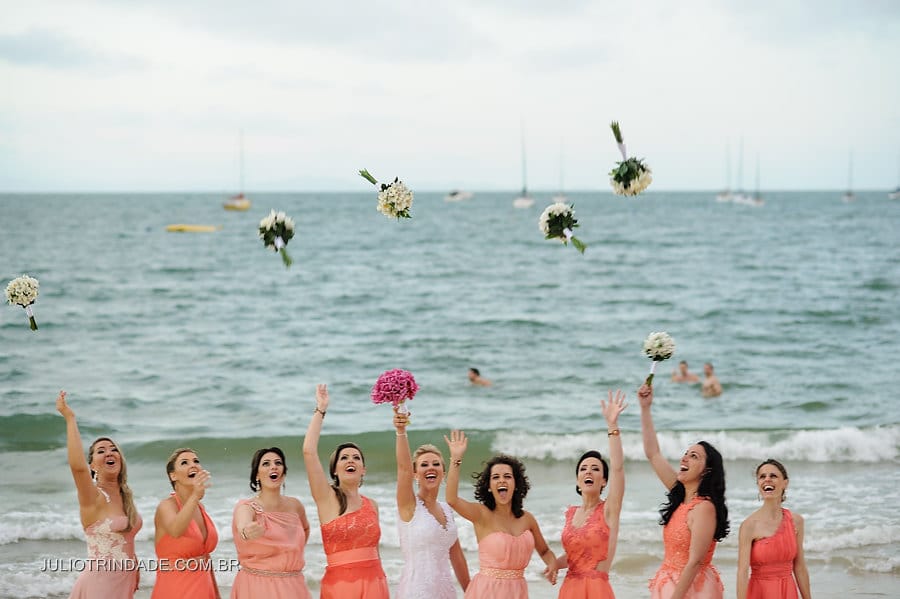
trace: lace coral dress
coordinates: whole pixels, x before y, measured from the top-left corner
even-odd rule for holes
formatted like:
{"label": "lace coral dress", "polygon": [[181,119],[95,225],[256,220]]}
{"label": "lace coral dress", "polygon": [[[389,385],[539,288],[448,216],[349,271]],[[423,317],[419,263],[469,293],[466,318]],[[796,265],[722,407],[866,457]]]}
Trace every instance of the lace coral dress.
{"label": "lace coral dress", "polygon": [[[129,531],[124,531],[128,526],[128,516],[122,515],[99,520],[84,529],[87,542],[88,556],[85,569],[79,576],[70,594],[70,599],[132,599],[138,583],[138,563],[135,556],[134,539],[142,526],[142,518],[137,516],[135,526]],[[108,495],[100,488],[108,504],[110,501]]]}
{"label": "lace coral dress", "polygon": [[389,595],[387,580],[382,567],[378,550],[380,530],[377,514],[369,499],[362,496],[362,507],[357,511],[346,513],[320,527],[327,565],[320,587],[320,599],[388,599]]}
{"label": "lace coral dress", "polygon": [[751,574],[748,587],[748,599],[798,599],[797,586],[793,577],[793,563],[797,553],[797,542],[795,529],[791,512],[782,507],[782,521],[774,535],[753,541],[750,556]]}
{"label": "lace coral dress", "polygon": [[[186,530],[181,536],[176,538],[166,534],[159,539],[155,548],[159,564],[151,599],[214,599],[218,593],[214,577],[210,555],[216,548],[218,541],[218,534],[215,526],[202,505],[198,504],[205,526],[207,534],[205,540],[196,521],[192,518]],[[183,508],[177,495],[173,493],[179,511]]]}
{"label": "lace coral dress", "polygon": [[405,559],[396,595],[397,599],[456,599],[456,581],[451,569],[449,558],[449,550],[458,539],[457,528],[452,511],[446,503],[437,501],[445,516],[446,527],[442,526],[429,511],[423,502],[417,498],[414,514],[409,522],[404,522],[398,518],[398,528],[401,551]]}
{"label": "lace coral dress", "polygon": [[472,578],[464,596],[466,599],[528,599],[528,588],[524,576],[524,570],[527,566],[534,548],[534,539],[530,529],[517,536],[501,531],[491,533],[480,540],[478,544],[480,571]]}
{"label": "lace coral dress", "polygon": [[[663,536],[665,553],[663,563],[649,584],[652,599],[670,599],[681,574],[689,558],[691,534],[687,524],[688,512],[706,498],[696,497],[689,502],[682,503],[676,510],[663,530]],[[724,588],[717,570],[711,563],[717,542],[713,539],[702,561],[691,586],[685,595],[685,599],[723,599]]]}
{"label": "lace coral dress", "polygon": [[260,504],[253,500],[240,500],[235,508],[235,514],[242,505],[249,505],[256,513],[256,521],[265,527],[265,533],[259,538],[248,540],[242,538],[233,519],[232,524],[232,533],[241,568],[235,577],[231,592],[231,599],[251,599],[259,597],[270,599],[312,599],[302,571],[305,565],[304,552],[306,537],[299,515],[295,512],[266,512]]}
{"label": "lace coral dress", "polygon": [[574,527],[572,522],[578,506],[570,506],[567,511],[565,524],[562,534],[562,544],[567,557],[568,568],[558,595],[559,599],[616,599],[608,580],[608,572],[601,572],[596,569],[597,564],[607,559],[610,531],[604,515],[605,503],[600,502],[580,527]]}

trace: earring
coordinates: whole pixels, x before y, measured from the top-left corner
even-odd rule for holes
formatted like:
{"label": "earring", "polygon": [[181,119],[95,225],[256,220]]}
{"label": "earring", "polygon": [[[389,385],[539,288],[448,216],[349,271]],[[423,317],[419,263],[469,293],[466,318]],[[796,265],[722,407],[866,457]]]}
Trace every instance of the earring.
{"label": "earring", "polygon": [[784,490],[782,493],[782,500],[783,502],[786,501],[787,497],[786,493]]}
{"label": "earring", "polygon": [[758,501],[762,501],[762,498],[760,493],[757,494],[758,500]]}
{"label": "earring", "polygon": [[364,481],[364,476],[361,476],[359,484],[360,488],[363,485]]}

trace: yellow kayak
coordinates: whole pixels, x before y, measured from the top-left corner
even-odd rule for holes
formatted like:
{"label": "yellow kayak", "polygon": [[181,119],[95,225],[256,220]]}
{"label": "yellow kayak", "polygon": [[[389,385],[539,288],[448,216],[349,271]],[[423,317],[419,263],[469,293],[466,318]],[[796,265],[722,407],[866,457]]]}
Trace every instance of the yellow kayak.
{"label": "yellow kayak", "polygon": [[171,224],[166,227],[166,230],[170,232],[214,232],[220,230],[222,226],[210,225],[175,224]]}

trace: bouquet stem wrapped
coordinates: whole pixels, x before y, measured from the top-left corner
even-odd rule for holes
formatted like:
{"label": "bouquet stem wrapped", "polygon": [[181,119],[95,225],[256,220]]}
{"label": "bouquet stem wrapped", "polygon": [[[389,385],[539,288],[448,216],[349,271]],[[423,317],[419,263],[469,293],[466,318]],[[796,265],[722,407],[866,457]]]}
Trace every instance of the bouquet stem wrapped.
{"label": "bouquet stem wrapped", "polygon": [[395,177],[394,181],[388,184],[380,183],[365,169],[361,169],[358,174],[379,188],[377,210],[388,217],[403,218],[411,218],[410,210],[414,197],[412,191],[401,181]]}
{"label": "bouquet stem wrapped", "polygon": [[288,242],[294,236],[294,221],[283,212],[278,212],[271,210],[270,214],[259,222],[259,236],[264,242],[266,248],[280,253],[285,267],[290,267],[293,261],[285,249]]}
{"label": "bouquet stem wrapped", "polygon": [[675,348],[674,340],[665,332],[652,332],[646,339],[643,345],[643,351],[652,361],[651,363],[650,372],[645,381],[645,385],[652,386],[652,382],[656,369],[657,363],[668,359],[674,354]]}
{"label": "bouquet stem wrapped", "polygon": [[412,400],[419,388],[412,374],[406,370],[394,369],[385,372],[380,375],[372,389],[371,394],[372,401],[376,404],[385,403],[391,403],[402,414],[408,414],[409,410],[405,404],[405,400]]}
{"label": "bouquet stem wrapped", "polygon": [[612,122],[611,127],[623,160],[616,163],[616,167],[610,171],[610,183],[615,194],[630,196],[638,195],[648,187],[652,181],[652,172],[642,159],[628,157],[626,149],[618,122]]}
{"label": "bouquet stem wrapped", "polygon": [[587,246],[573,234],[573,229],[580,226],[574,216],[574,205],[570,205],[561,202],[557,202],[548,206],[539,218],[539,228],[544,234],[546,239],[560,239],[566,246],[570,240],[574,247],[583,254]]}
{"label": "bouquet stem wrapped", "polygon": [[38,280],[26,275],[23,275],[9,282],[6,289],[6,295],[9,304],[23,307],[28,318],[30,329],[35,332],[38,329],[33,310],[31,306],[35,303],[39,293],[39,284]]}

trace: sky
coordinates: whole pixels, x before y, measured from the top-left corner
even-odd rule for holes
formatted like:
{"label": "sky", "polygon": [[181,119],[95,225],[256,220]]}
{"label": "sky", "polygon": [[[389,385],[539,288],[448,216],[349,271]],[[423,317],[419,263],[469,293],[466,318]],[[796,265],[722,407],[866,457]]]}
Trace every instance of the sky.
{"label": "sky", "polygon": [[0,191],[231,191],[240,187],[240,141],[243,136],[245,191],[363,191],[369,185],[355,173],[365,167],[382,181],[399,175],[414,191],[515,190],[522,186],[524,145],[528,189],[608,191],[608,172],[620,157],[608,126],[619,121],[629,154],[644,158],[655,174],[651,190],[714,190],[727,186],[753,189],[758,161],[761,190],[841,189],[852,188],[884,190],[900,186],[900,2],[893,0],[641,0],[431,0],[249,1],[217,0],[42,1],[0,0]]}

